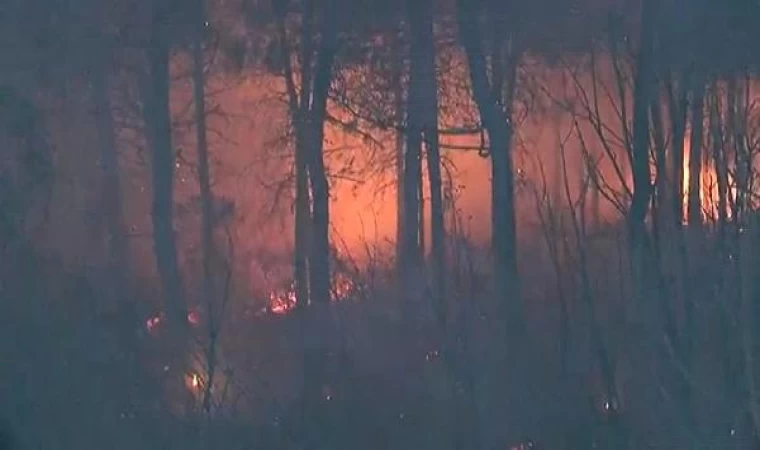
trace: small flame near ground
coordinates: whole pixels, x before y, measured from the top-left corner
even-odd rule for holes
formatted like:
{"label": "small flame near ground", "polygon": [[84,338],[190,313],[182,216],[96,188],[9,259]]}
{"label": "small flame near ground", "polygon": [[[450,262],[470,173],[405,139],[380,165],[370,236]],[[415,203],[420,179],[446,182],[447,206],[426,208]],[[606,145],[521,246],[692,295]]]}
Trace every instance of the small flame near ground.
{"label": "small flame near ground", "polygon": [[[292,281],[287,287],[273,290],[270,292],[267,305],[264,311],[276,315],[284,315],[295,309],[297,298],[295,290],[295,285]],[[357,285],[350,277],[344,274],[336,273],[333,278],[331,291],[332,301],[340,301],[346,299],[357,290]]]}
{"label": "small flame near ground", "polygon": [[203,385],[201,376],[198,373],[192,372],[187,374],[185,378],[185,382],[188,389],[194,392],[199,391]]}
{"label": "small flame near ground", "polygon": [[200,321],[201,321],[199,312],[195,310],[188,312],[187,319],[188,323],[192,326],[196,326],[200,325]]}
{"label": "small flame near ground", "polygon": [[157,330],[163,319],[161,314],[155,316],[153,316],[147,319],[145,324],[146,328],[149,332],[153,332]]}
{"label": "small flame near ground", "polygon": [[510,450],[537,450],[537,448],[534,442],[529,440],[518,444],[511,447]]}
{"label": "small flame near ground", "polygon": [[[145,327],[148,332],[152,334],[156,333],[165,321],[165,313],[158,313],[148,318],[145,322]],[[188,324],[193,327],[198,327],[201,323],[201,313],[197,310],[191,310],[187,315],[186,319]]]}

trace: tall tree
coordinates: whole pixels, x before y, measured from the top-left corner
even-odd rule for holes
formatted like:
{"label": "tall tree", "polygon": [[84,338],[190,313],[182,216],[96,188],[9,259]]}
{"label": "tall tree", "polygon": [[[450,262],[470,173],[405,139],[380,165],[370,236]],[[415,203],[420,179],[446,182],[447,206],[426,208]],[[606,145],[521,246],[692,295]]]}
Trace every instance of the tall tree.
{"label": "tall tree", "polygon": [[[497,401],[476,396],[482,409],[505,401],[509,433],[524,434],[528,414],[535,411],[519,410],[513,405],[521,403],[520,398],[532,389],[527,385],[530,381],[525,322],[521,304],[517,258],[516,214],[515,201],[515,179],[512,144],[514,131],[513,104],[517,87],[517,78],[522,52],[517,30],[509,26],[515,26],[517,21],[504,21],[505,17],[520,10],[513,4],[507,5],[494,1],[479,1],[457,0],[457,20],[459,37],[466,56],[471,92],[479,113],[480,121],[488,136],[488,152],[491,162],[491,239],[495,296],[498,301],[492,323],[499,331],[490,373],[485,376],[494,380],[493,389],[499,392]],[[486,447],[499,440],[499,446],[507,445],[491,422],[480,426],[484,434],[481,440]],[[486,409],[480,412],[481,421],[495,414]]]}
{"label": "tall tree", "polygon": [[204,0],[195,0],[192,15],[191,45],[192,63],[193,99],[195,116],[196,142],[198,154],[198,179],[200,190],[201,216],[201,253],[203,277],[202,284],[202,294],[206,309],[207,319],[211,331],[208,360],[208,370],[206,376],[206,394],[203,398],[203,407],[205,411],[209,412],[211,399],[210,390],[215,374],[215,353],[216,349],[214,325],[217,319],[213,298],[216,294],[212,269],[212,262],[214,255],[214,241],[215,215],[213,195],[211,184],[209,161],[209,146],[207,136],[206,105],[206,98],[203,47],[206,24],[204,6]]}
{"label": "tall tree", "polygon": [[396,198],[397,207],[396,226],[396,253],[398,272],[403,270],[401,263],[403,259],[405,232],[405,181],[404,177],[405,171],[404,159],[405,155],[405,136],[400,125],[404,123],[406,118],[406,109],[404,101],[404,70],[403,47],[400,33],[396,33],[393,40],[394,46],[392,68],[392,84],[394,104],[394,121],[398,126],[395,132]]}
{"label": "tall tree", "polygon": [[296,205],[296,281],[298,293],[304,297],[298,301],[304,306],[312,301],[326,303],[330,300],[329,187],[323,153],[324,143],[324,126],[327,115],[327,102],[337,48],[338,31],[334,19],[327,13],[333,1],[306,0],[302,4],[299,44],[297,49],[298,73],[291,62],[292,57],[287,22],[288,6],[281,2],[273,1],[272,6],[276,16],[291,122],[295,132]]}
{"label": "tall tree", "polygon": [[[290,119],[295,133],[296,195],[296,267],[297,301],[303,310],[304,328],[304,388],[302,401],[305,447],[311,449],[331,447],[322,391],[327,383],[333,328],[330,317],[331,283],[329,229],[329,187],[324,158],[324,128],[327,115],[328,94],[333,78],[333,68],[338,48],[339,22],[336,17],[337,3],[333,0],[305,0],[300,3],[300,29],[298,34],[297,57],[293,59],[288,28],[289,4],[274,0],[271,5],[276,17]],[[297,70],[293,64],[292,59],[298,60]]]}
{"label": "tall tree", "polygon": [[324,128],[327,115],[327,104],[329,89],[332,82],[334,64],[338,43],[338,34],[337,25],[332,9],[336,6],[334,0],[324,0],[319,4],[320,26],[319,33],[321,37],[319,42],[315,64],[311,103],[307,120],[307,140],[309,160],[309,173],[313,206],[312,241],[311,258],[309,268],[311,297],[313,301],[325,304],[330,301],[330,285],[331,281],[330,260],[329,227],[330,220],[329,211],[330,194],[324,158]]}
{"label": "tall tree", "polygon": [[151,209],[153,232],[153,245],[158,269],[162,282],[168,315],[173,325],[179,329],[185,328],[187,311],[184,299],[183,284],[179,267],[176,240],[174,229],[174,180],[175,154],[172,142],[172,125],[169,100],[170,88],[169,60],[170,54],[170,21],[174,8],[173,2],[166,0],[154,0],[151,5],[149,21],[147,57],[147,74],[142,87],[142,112],[145,124],[147,141],[150,149],[152,166],[152,205]]}
{"label": "tall tree", "polygon": [[653,188],[651,183],[650,162],[650,107],[656,92],[656,79],[655,62],[653,56],[654,49],[655,3],[651,0],[643,0],[641,9],[638,52],[636,56],[634,81],[633,104],[632,176],[633,180],[632,198],[628,213],[627,222],[634,275],[633,280],[637,300],[643,301],[645,285],[648,281],[644,273],[647,257],[646,253],[647,237],[646,219]]}
{"label": "tall tree", "polygon": [[420,46],[410,46],[409,58],[410,62],[408,89],[406,103],[406,136],[405,145],[403,183],[404,194],[403,209],[404,224],[403,228],[402,261],[400,268],[405,272],[400,276],[405,280],[404,285],[408,289],[417,278],[413,273],[422,269],[424,240],[423,231],[423,191],[421,187],[422,179],[422,139],[421,108],[423,91],[422,84],[426,82],[421,76],[419,69],[419,60],[425,56],[419,54]]}
{"label": "tall tree", "polygon": [[[436,302],[435,308],[440,319],[444,319],[445,313],[442,300],[445,259],[444,219],[442,189],[441,160],[438,132],[438,89],[436,65],[436,55],[433,32],[433,0],[408,0],[407,6],[410,30],[410,91],[414,93],[413,99],[414,103],[409,105],[409,121],[412,125],[408,132],[412,145],[425,144],[430,203],[431,240],[433,263],[433,296]],[[415,150],[408,147],[415,159],[419,161],[421,156],[414,155]]]}
{"label": "tall tree", "polygon": [[[472,92],[483,126],[487,130],[491,167],[492,186],[491,190],[492,248],[495,261],[494,276],[497,281],[497,291],[506,296],[506,314],[512,330],[521,327],[521,318],[518,281],[516,224],[515,213],[515,184],[512,149],[513,128],[512,105],[515,93],[518,67],[521,59],[521,52],[518,42],[499,22],[504,13],[497,8],[494,2],[457,0],[457,13],[459,33],[466,54]],[[484,38],[480,32],[481,17],[484,13],[491,17],[490,27],[485,28],[492,31],[493,44],[490,57],[486,58],[483,42]]]}

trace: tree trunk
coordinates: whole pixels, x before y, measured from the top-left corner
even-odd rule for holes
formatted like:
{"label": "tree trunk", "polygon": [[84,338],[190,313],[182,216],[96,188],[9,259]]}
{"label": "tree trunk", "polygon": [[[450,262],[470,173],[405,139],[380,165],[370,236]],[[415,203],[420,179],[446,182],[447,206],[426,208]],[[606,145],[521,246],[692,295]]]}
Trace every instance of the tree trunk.
{"label": "tree trunk", "polygon": [[668,82],[668,100],[672,138],[672,150],[671,154],[672,186],[671,191],[674,217],[673,217],[676,227],[680,230],[682,226],[684,218],[684,143],[688,105],[688,101],[685,77],[681,77],[681,82],[675,87],[671,76]]}
{"label": "tree trunk", "polygon": [[[507,297],[506,314],[510,329],[518,328],[522,326],[519,298],[517,259],[516,225],[514,200],[515,196],[512,151],[511,95],[504,101],[496,94],[501,92],[501,87],[495,89],[488,77],[486,59],[482,50],[481,39],[477,30],[477,15],[466,1],[458,0],[458,18],[460,35],[467,57],[473,96],[478,108],[481,120],[488,133],[491,162],[492,190],[491,203],[492,225],[492,246],[495,262],[494,276],[497,281],[497,290]],[[517,70],[518,58],[514,59],[506,70],[513,73]],[[516,88],[513,82],[507,87],[511,92]]]}
{"label": "tree trunk", "polygon": [[633,277],[634,295],[640,308],[642,302],[646,297],[648,278],[645,274],[647,256],[646,252],[647,230],[645,222],[652,192],[649,154],[650,132],[649,110],[656,84],[653,54],[653,42],[654,0],[643,0],[641,16],[640,47],[636,62],[636,70],[634,81],[633,141],[632,158],[633,192],[627,220]]}
{"label": "tree trunk", "polygon": [[444,290],[445,245],[441,163],[438,129],[438,88],[436,68],[436,57],[433,32],[433,6],[431,0],[413,0],[408,3],[411,33],[412,70],[419,78],[419,113],[420,127],[426,147],[426,151],[430,200],[431,242],[433,266],[433,295],[435,311],[441,323],[445,322],[446,312],[443,297]]}
{"label": "tree trunk", "polygon": [[395,155],[396,177],[396,200],[397,204],[396,229],[396,253],[397,271],[402,271],[401,265],[405,232],[404,228],[405,224],[404,170],[405,138],[401,128],[404,123],[406,114],[404,100],[403,71],[402,47],[400,38],[396,37],[394,41],[396,48],[395,54],[399,56],[394,58],[393,75],[394,117],[395,124],[399,127],[395,132]]}
{"label": "tree trunk", "polygon": [[668,155],[661,108],[659,98],[654,96],[651,107],[651,116],[655,146],[656,168],[657,172],[656,181],[656,189],[652,198],[652,249],[655,264],[650,265],[657,285],[657,296],[660,306],[661,317],[663,321],[666,335],[674,346],[678,344],[677,340],[678,336],[676,321],[671,303],[673,298],[672,287],[667,280],[666,272],[670,270],[671,260],[667,257],[672,254],[671,240],[669,238],[673,233],[672,223],[669,217],[672,212],[671,194],[670,190],[671,184],[668,176],[667,163]]}
{"label": "tree trunk", "polygon": [[[702,220],[701,177],[702,169],[704,129],[704,85],[699,75],[697,75],[692,91],[692,101],[690,107],[690,115],[691,127],[689,157],[689,182],[687,198],[687,213],[688,233],[681,238],[685,240],[688,236],[688,242],[684,247],[692,245],[698,238]],[[688,371],[692,366],[695,336],[695,302],[693,296],[691,263],[689,265],[688,251],[684,250],[681,257],[683,274],[684,316],[684,327],[682,341],[682,353],[685,367]],[[687,385],[684,390],[684,399],[685,407],[690,408],[686,414],[687,426],[698,431],[696,415],[693,413],[691,387]],[[695,435],[699,437],[699,432],[695,431]]]}
{"label": "tree trunk", "polygon": [[159,1],[153,13],[152,33],[148,54],[149,80],[143,94],[143,112],[147,133],[147,138],[152,158],[152,177],[153,187],[152,214],[154,251],[163,287],[167,312],[171,322],[180,329],[186,326],[186,309],[181,276],[179,268],[173,221],[173,198],[175,157],[172,142],[171,118],[169,100],[169,39],[167,27],[167,13]]}
{"label": "tree trunk", "polygon": [[728,221],[728,197],[729,193],[728,184],[728,177],[727,156],[724,147],[724,139],[722,115],[720,104],[720,94],[717,81],[712,82],[710,101],[710,134],[712,137],[712,155],[715,166],[718,199],[717,200],[717,208],[719,237],[721,247],[726,244],[726,236]]}
{"label": "tree trunk", "polygon": [[698,80],[695,83],[691,108],[691,128],[689,158],[689,182],[687,208],[688,222],[692,227],[700,226],[702,222],[701,176],[702,172],[703,147],[704,131],[704,101],[705,87],[703,82]]}
{"label": "tree trunk", "polygon": [[310,133],[308,140],[309,148],[309,176],[311,183],[313,207],[311,244],[312,250],[309,263],[311,298],[313,302],[330,303],[330,256],[329,233],[329,187],[323,153],[324,129],[328,92],[332,79],[332,70],[337,44],[334,30],[328,30],[326,25],[323,31],[323,41],[320,49],[316,66],[313,91],[313,101],[307,126]]}
{"label": "tree trunk", "polygon": [[733,218],[735,222],[746,225],[745,216],[751,209],[751,179],[752,165],[750,153],[746,143],[747,142],[748,88],[745,81],[733,79],[728,82],[728,103],[727,107],[728,123],[728,128],[733,156],[735,191]]}
{"label": "tree trunk", "polygon": [[[684,167],[685,161],[684,142],[689,105],[688,100],[687,77],[681,75],[679,84],[674,86],[672,76],[668,81],[668,99],[672,137],[673,205],[675,232],[675,241],[677,253],[680,282],[680,301],[683,306],[684,319],[682,329],[676,351],[677,362],[685,371],[690,372],[692,368],[693,303],[693,290],[690,279],[690,266],[688,256],[687,235],[684,226],[684,202],[685,198],[684,185]],[[692,400],[692,390],[689,378],[679,370],[675,370],[675,376],[677,383],[678,396],[687,429],[692,435],[696,436],[696,417]]]}
{"label": "tree trunk", "polygon": [[[478,109],[481,122],[487,131],[491,165],[491,202],[492,250],[494,261],[493,277],[497,298],[503,299],[497,304],[494,324],[501,334],[497,339],[495,360],[488,363],[493,367],[486,379],[493,382],[488,398],[477,398],[485,405],[479,419],[490,421],[478,426],[484,434],[480,441],[487,449],[492,445],[502,447],[506,445],[502,431],[491,418],[498,416],[510,426],[506,430],[522,436],[533,411],[519,410],[516,406],[530,398],[531,356],[527,346],[520,296],[517,256],[515,205],[515,187],[512,156],[512,100],[516,86],[516,74],[520,60],[518,52],[504,58],[505,37],[497,33],[492,59],[491,73],[501,75],[489,79],[487,61],[483,51],[483,39],[478,30],[478,13],[467,0],[457,0],[457,13],[460,38],[466,54],[473,97]],[[505,74],[508,81],[504,85],[502,78]],[[494,23],[496,30],[500,24]],[[497,411],[489,411],[493,407]]]}
{"label": "tree trunk", "polygon": [[662,228],[661,233],[665,233],[670,222],[667,220],[672,212],[669,207],[671,205],[670,180],[667,168],[668,164],[668,150],[663,123],[662,113],[659,98],[654,96],[650,109],[651,112],[650,117],[652,126],[653,134],[656,175],[655,180],[655,189],[652,194],[655,199],[658,206],[657,211],[653,210],[653,220],[656,214],[657,219],[661,221],[660,226]]}
{"label": "tree trunk", "polygon": [[335,363],[331,356],[335,348],[335,330],[331,310],[331,280],[329,230],[329,187],[324,159],[324,126],[327,113],[327,103],[329,88],[332,81],[334,59],[337,51],[337,29],[333,19],[334,5],[331,0],[322,4],[322,17],[321,40],[316,57],[311,106],[307,96],[301,99],[308,115],[305,127],[306,134],[307,164],[311,184],[312,214],[309,261],[309,280],[311,305],[306,315],[307,326],[305,360],[305,402],[308,426],[313,427],[307,438],[307,449],[335,448],[335,434],[339,426],[330,415],[330,408],[325,408],[323,389],[334,382],[329,375],[329,368]]}
{"label": "tree trunk", "polygon": [[420,270],[423,259],[422,249],[424,245],[422,241],[422,227],[425,223],[421,220],[422,210],[422,199],[420,186],[422,182],[421,156],[421,115],[420,106],[423,94],[422,84],[424,81],[421,77],[418,61],[425,56],[418,54],[419,48],[411,47],[409,58],[411,63],[406,105],[407,114],[406,129],[406,146],[404,158],[404,175],[403,180],[404,192],[403,215],[405,221],[403,228],[404,233],[402,249],[402,272],[400,276],[403,282],[405,292],[409,293],[414,283],[419,283],[419,278],[414,274]]}
{"label": "tree trunk", "polygon": [[[294,263],[294,285],[296,297],[296,305],[299,309],[307,306],[309,302],[309,274],[308,270],[309,236],[310,225],[312,221],[309,194],[309,179],[306,159],[308,151],[304,137],[296,137],[295,144],[295,159],[294,163],[295,179],[295,234]],[[302,135],[304,126],[296,124],[296,135]]]}
{"label": "tree trunk", "polygon": [[[330,382],[328,371],[335,332],[330,309],[331,289],[329,230],[329,188],[324,158],[324,126],[327,115],[327,102],[337,47],[337,25],[334,19],[335,6],[333,1],[318,2],[314,0],[304,1],[300,26],[299,73],[297,78],[291,62],[292,50],[288,38],[286,26],[288,12],[285,2],[273,0],[272,7],[276,16],[291,120],[295,133],[296,209],[295,220],[295,281],[301,326],[303,351],[303,380],[301,429],[304,449],[333,448],[331,421],[323,392]],[[321,20],[320,33],[313,33],[318,12]],[[321,36],[321,41],[315,50],[315,34]]]}
{"label": "tree trunk", "polygon": [[287,9],[284,2],[273,0],[271,5],[277,21],[277,32],[281,54],[281,61],[284,69],[283,73],[288,101],[288,109],[290,121],[295,133],[294,148],[295,200],[294,223],[294,266],[293,281],[296,298],[296,308],[302,309],[309,305],[310,299],[308,263],[309,259],[309,232],[311,227],[312,217],[310,202],[308,164],[309,156],[307,122],[309,112],[307,101],[311,95],[311,67],[312,61],[311,32],[314,2],[309,2],[304,12],[302,23],[301,38],[304,43],[300,50],[299,61],[302,68],[300,94],[296,85],[294,70],[291,63],[292,51],[289,41],[286,24],[287,18]]}
{"label": "tree trunk", "polygon": [[205,78],[203,64],[203,51],[202,47],[204,27],[204,16],[202,0],[197,0],[198,5],[196,35],[192,44],[193,72],[193,90],[195,110],[195,118],[198,159],[198,176],[200,192],[201,212],[201,250],[203,270],[203,294],[205,302],[210,302],[214,292],[211,268],[211,261],[213,253],[214,210],[209,167],[209,155],[206,125],[205,92]]}
{"label": "tree trunk", "polygon": [[202,286],[203,300],[205,304],[210,333],[209,338],[209,350],[206,363],[207,367],[205,393],[203,397],[203,408],[206,413],[210,412],[211,402],[211,387],[214,383],[216,363],[215,359],[216,339],[215,333],[216,315],[214,297],[216,293],[212,270],[212,260],[214,256],[214,233],[215,223],[214,202],[210,176],[208,142],[206,125],[205,90],[205,77],[203,63],[203,37],[205,29],[205,17],[203,5],[203,0],[196,0],[197,4],[195,14],[195,31],[192,46],[193,72],[192,71],[196,134],[198,157],[198,179],[200,191],[201,213],[201,254],[203,275]]}

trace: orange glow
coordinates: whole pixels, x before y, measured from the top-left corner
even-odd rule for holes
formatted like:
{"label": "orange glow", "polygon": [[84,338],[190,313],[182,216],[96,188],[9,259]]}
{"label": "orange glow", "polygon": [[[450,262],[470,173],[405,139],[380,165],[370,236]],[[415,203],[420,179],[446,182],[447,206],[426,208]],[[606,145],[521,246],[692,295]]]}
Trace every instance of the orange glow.
{"label": "orange glow", "polygon": [[189,374],[185,378],[186,387],[192,391],[198,391],[202,386],[202,380],[199,374],[194,372]]}
{"label": "orange glow", "polygon": [[[268,303],[264,311],[277,315],[283,315],[288,313],[294,309],[297,302],[296,297],[295,286],[293,282],[286,288],[272,290],[269,295]],[[331,297],[333,301],[340,301],[347,298],[356,292],[357,286],[351,278],[344,274],[340,273],[336,273],[333,277],[331,292]]]}
{"label": "orange glow", "polygon": [[147,319],[145,325],[146,325],[146,329],[151,333],[156,331],[163,320],[161,314],[158,314]]}
{"label": "orange glow", "polygon": [[[157,314],[148,318],[145,322],[145,326],[148,332],[152,334],[156,333],[162,325],[165,317],[163,313],[157,313]],[[187,321],[191,326],[196,327],[200,325],[201,318],[200,313],[196,310],[191,310],[187,315]]]}
{"label": "orange glow", "polygon": [[192,326],[198,326],[200,323],[200,315],[198,311],[194,310],[188,313],[187,318],[188,323]]}
{"label": "orange glow", "polygon": [[339,301],[345,299],[353,293],[354,293],[356,286],[353,280],[346,275],[341,273],[336,273],[333,278],[332,289],[332,301]]}
{"label": "orange glow", "polygon": [[[708,221],[715,220],[718,216],[719,194],[716,169],[713,164],[706,165],[703,161],[700,177],[700,195],[702,211],[701,214],[703,220]],[[686,224],[688,212],[688,200],[689,186],[691,175],[689,168],[689,161],[690,155],[687,149],[684,164],[684,193],[683,197],[684,209],[684,215],[683,220]],[[731,176],[729,172],[728,189],[730,197],[735,198],[737,191],[735,185],[730,181]],[[732,213],[730,204],[727,203],[727,208],[726,214],[729,219]],[[689,140],[687,136],[685,143],[685,148],[689,149]]]}
{"label": "orange glow", "polygon": [[277,289],[270,292],[267,307],[268,312],[277,315],[283,315],[293,310],[296,304],[296,299],[295,286],[292,282],[286,289]]}

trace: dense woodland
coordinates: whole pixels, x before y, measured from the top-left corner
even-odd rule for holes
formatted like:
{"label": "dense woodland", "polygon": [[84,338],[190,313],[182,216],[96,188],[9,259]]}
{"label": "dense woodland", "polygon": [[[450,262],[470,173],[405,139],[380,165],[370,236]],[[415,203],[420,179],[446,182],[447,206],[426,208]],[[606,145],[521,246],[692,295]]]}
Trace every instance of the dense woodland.
{"label": "dense woodland", "polygon": [[[757,449],[760,441],[760,173],[760,82],[760,3],[748,0],[0,0],[0,449],[383,449]],[[393,224],[391,236],[358,230],[358,189],[393,207],[373,219]]]}

